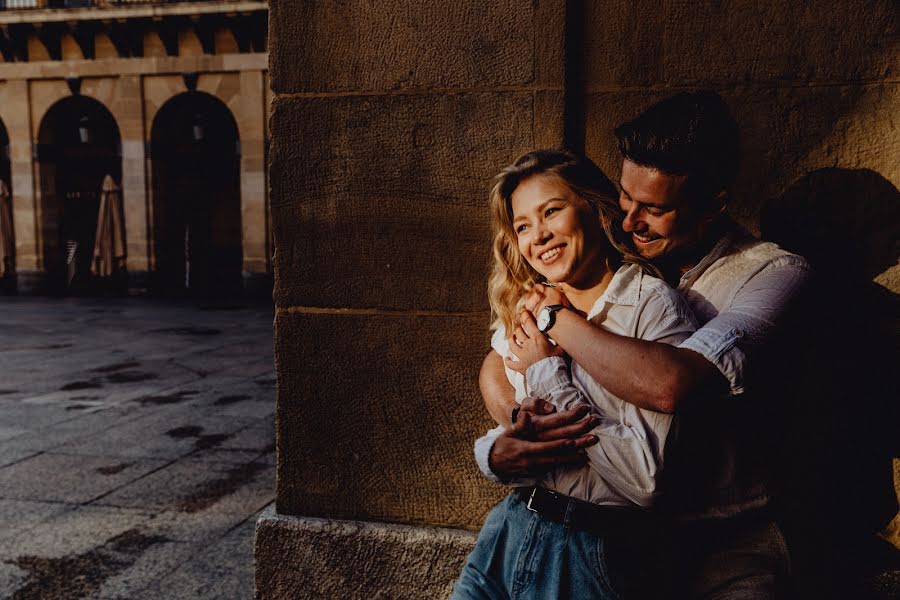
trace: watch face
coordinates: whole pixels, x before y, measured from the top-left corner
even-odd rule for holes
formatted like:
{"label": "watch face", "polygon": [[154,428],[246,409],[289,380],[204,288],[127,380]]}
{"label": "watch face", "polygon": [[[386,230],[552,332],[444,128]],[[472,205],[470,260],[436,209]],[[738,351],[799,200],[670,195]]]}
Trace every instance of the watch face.
{"label": "watch face", "polygon": [[540,312],[537,319],[537,324],[538,328],[541,332],[545,332],[548,327],[549,327],[551,318],[551,311],[547,308],[543,308]]}

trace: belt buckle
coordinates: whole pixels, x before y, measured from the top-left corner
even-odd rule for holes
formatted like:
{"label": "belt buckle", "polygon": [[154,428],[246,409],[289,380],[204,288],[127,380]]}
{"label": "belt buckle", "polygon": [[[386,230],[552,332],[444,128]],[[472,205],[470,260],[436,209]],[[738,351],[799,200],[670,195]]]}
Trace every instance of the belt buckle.
{"label": "belt buckle", "polygon": [[537,509],[533,508],[532,505],[533,500],[534,502],[535,494],[539,488],[535,487],[532,490],[532,491],[526,506],[527,509],[533,512],[538,512]]}

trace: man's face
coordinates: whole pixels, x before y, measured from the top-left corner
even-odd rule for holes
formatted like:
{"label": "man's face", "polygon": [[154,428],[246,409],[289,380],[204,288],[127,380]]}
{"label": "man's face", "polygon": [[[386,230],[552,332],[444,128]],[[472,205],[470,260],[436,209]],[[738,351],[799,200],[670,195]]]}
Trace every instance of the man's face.
{"label": "man's face", "polygon": [[666,174],[652,167],[640,166],[626,159],[623,164],[620,186],[621,190],[619,199],[620,207],[624,212],[623,229],[632,234],[634,247],[641,256],[651,260],[668,257],[689,250],[700,241],[702,233],[701,223],[705,215],[699,214],[683,193],[686,177]]}

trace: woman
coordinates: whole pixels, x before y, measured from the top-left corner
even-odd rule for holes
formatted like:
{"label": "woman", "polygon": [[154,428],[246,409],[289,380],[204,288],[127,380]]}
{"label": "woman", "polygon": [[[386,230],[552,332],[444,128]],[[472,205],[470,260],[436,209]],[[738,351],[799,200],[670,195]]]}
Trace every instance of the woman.
{"label": "woman", "polygon": [[[540,150],[523,155],[497,176],[490,198],[494,244],[494,265],[489,284],[494,333],[491,346],[507,360],[507,374],[519,402],[527,395],[545,399],[560,409],[588,403],[599,442],[586,450],[586,464],[552,470],[543,477],[501,481],[518,489],[491,511],[454,591],[453,598],[616,598],[622,589],[623,568],[610,569],[608,561],[617,559],[611,541],[639,535],[650,522],[638,509],[652,504],[672,418],[668,415],[642,410],[611,395],[576,364],[570,364],[550,340],[555,312],[572,309],[596,325],[620,334],[676,344],[697,328],[690,312],[679,297],[659,279],[646,274],[640,260],[615,239],[613,232],[620,218],[615,187],[596,165],[584,157],[566,151]],[[551,284],[567,297],[568,306],[546,307],[536,321],[520,308],[534,284]],[[476,442],[476,457],[484,474],[497,481],[490,468],[490,447],[503,430],[500,426]]]}

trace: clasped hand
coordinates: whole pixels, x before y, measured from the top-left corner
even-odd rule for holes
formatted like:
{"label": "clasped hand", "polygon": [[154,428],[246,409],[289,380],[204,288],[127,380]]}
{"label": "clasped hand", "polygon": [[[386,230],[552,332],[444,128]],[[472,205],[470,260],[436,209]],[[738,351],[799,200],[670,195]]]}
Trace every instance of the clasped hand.
{"label": "clasped hand", "polygon": [[550,356],[564,356],[564,351],[550,340],[548,336],[540,332],[537,327],[535,316],[545,306],[559,304],[566,306],[571,306],[565,295],[555,288],[537,284],[526,299],[523,307],[518,316],[519,325],[508,339],[510,351],[518,360],[505,357],[504,362],[507,367],[524,375],[530,366],[543,359]]}

